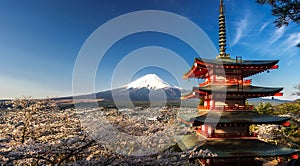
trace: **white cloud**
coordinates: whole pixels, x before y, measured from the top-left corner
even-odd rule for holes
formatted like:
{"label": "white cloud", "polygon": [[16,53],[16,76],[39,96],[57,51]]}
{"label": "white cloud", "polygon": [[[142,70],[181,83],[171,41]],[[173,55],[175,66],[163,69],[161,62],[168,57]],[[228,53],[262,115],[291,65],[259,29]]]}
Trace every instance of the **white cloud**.
{"label": "white cloud", "polygon": [[286,27],[280,27],[280,28],[275,30],[275,31],[268,42],[269,45],[271,45],[277,41],[283,36],[287,29]]}
{"label": "white cloud", "polygon": [[300,32],[298,32],[290,34],[288,38],[284,41],[284,45],[286,46],[286,49],[288,49],[292,47],[295,47],[299,42],[300,44]]}
{"label": "white cloud", "polygon": [[[300,50],[296,46],[299,41],[300,43],[300,33],[298,32],[291,33],[290,31],[294,30],[292,28],[282,27],[283,28],[275,29],[270,31],[266,31],[264,34],[267,38],[268,39],[262,38],[262,39],[257,36],[252,36],[253,41],[251,42],[255,44],[252,48],[255,48],[256,51],[259,51],[260,54],[266,56],[274,57],[285,56],[292,57],[296,55],[297,53],[298,52],[294,50]],[[286,61],[287,65],[292,65],[292,63],[291,62],[287,62]]]}
{"label": "white cloud", "polygon": [[269,24],[271,22],[265,22],[261,27],[259,30],[259,33],[263,31]]}
{"label": "white cloud", "polygon": [[232,45],[234,45],[238,43],[241,38],[245,35],[245,31],[248,25],[248,20],[245,18],[236,23],[236,35],[232,43]]}

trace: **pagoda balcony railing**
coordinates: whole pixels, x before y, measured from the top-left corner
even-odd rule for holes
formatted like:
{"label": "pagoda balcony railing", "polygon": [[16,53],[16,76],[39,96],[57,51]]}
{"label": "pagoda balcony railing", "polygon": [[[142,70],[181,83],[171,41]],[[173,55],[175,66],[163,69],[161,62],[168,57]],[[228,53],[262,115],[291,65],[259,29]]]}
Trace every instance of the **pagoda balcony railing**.
{"label": "pagoda balcony railing", "polygon": [[198,110],[209,110],[211,108],[209,106],[205,106],[199,105],[198,108]]}
{"label": "pagoda balcony railing", "polygon": [[223,110],[253,110],[254,108],[254,106],[252,105],[248,105],[244,106],[235,106],[231,107],[227,106],[223,106]]}
{"label": "pagoda balcony railing", "polygon": [[213,138],[229,138],[240,137],[238,138],[247,137],[256,137],[256,136],[243,133],[214,133],[210,136]]}
{"label": "pagoda balcony railing", "polygon": [[227,111],[232,110],[232,111],[239,110],[253,110],[254,108],[254,106],[253,105],[239,106],[235,106],[231,107],[227,106],[216,106],[213,108],[209,107],[211,106],[206,106],[200,105],[198,106],[198,110],[211,110],[209,109],[218,110],[223,110]]}
{"label": "pagoda balcony railing", "polygon": [[228,85],[240,85],[238,84],[247,85],[251,85],[252,81],[251,79],[243,80],[245,81],[241,80],[235,80],[237,79],[231,80],[227,80],[221,79],[223,80],[216,80],[214,81],[208,80],[204,82],[199,84],[199,87],[202,87],[209,84],[213,84]]}
{"label": "pagoda balcony railing", "polygon": [[196,130],[197,133],[202,135],[208,138],[210,138],[214,135],[210,134],[206,133],[208,132],[204,132],[200,130]]}
{"label": "pagoda balcony railing", "polygon": [[204,132],[200,130],[196,130],[197,133],[202,135],[208,138],[257,138],[257,135],[242,133],[241,132],[237,133],[213,133],[209,134],[206,132]]}

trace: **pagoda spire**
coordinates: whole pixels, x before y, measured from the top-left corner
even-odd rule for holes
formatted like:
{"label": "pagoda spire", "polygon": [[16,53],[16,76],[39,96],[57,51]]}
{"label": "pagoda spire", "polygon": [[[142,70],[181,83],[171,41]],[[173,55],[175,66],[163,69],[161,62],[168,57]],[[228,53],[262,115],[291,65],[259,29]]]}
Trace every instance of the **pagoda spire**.
{"label": "pagoda spire", "polygon": [[230,55],[225,53],[226,49],[226,29],[225,20],[224,9],[223,0],[220,0],[219,13],[219,55],[217,56],[218,60],[219,58],[224,59],[229,59],[230,57]]}

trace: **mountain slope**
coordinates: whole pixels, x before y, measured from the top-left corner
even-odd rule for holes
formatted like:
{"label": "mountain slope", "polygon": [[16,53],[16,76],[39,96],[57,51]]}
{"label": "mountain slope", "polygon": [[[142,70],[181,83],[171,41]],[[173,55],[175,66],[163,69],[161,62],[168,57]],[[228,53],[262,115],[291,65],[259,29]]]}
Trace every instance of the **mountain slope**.
{"label": "mountain slope", "polygon": [[125,100],[129,97],[131,101],[149,101],[151,100],[156,101],[160,100],[175,101],[179,101],[180,99],[182,89],[179,88],[175,86],[172,86],[164,81],[156,75],[154,74],[148,74],[120,88],[115,89],[107,91],[96,93],[96,98],[101,98],[107,101],[108,100],[112,101],[117,99],[118,100]]}

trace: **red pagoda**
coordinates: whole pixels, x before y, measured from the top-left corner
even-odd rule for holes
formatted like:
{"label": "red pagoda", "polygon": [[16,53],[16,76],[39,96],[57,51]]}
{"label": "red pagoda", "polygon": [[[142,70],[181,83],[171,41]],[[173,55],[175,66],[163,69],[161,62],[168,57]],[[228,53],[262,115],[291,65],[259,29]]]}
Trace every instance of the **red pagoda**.
{"label": "red pagoda", "polygon": [[278,68],[278,60],[243,60],[241,56],[233,59],[226,52],[226,32],[224,10],[223,1],[220,0],[219,17],[219,55],[214,59],[204,59],[196,58],[193,65],[189,71],[184,75],[184,79],[195,78],[200,79],[204,79],[204,82],[193,88],[192,92],[186,95],[182,96],[182,99],[199,98],[201,102],[199,102],[198,111],[198,115],[183,115],[179,118],[184,124],[192,126],[201,137],[191,136],[183,138],[178,144],[183,149],[188,149],[196,147],[199,142],[198,138],[204,137],[206,141],[203,145],[198,146],[198,150],[203,150],[208,149],[214,155],[198,157],[204,165],[219,165],[224,163],[231,164],[255,165],[254,158],[259,157],[290,156],[297,157],[298,150],[281,147],[258,140],[257,136],[249,132],[249,126],[253,124],[282,124],[290,119],[287,117],[280,117],[255,113],[252,106],[246,103],[247,98],[255,98],[269,96],[282,96],[281,92],[283,88],[253,86],[251,79],[245,79],[248,77],[269,70]]}

